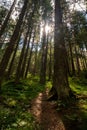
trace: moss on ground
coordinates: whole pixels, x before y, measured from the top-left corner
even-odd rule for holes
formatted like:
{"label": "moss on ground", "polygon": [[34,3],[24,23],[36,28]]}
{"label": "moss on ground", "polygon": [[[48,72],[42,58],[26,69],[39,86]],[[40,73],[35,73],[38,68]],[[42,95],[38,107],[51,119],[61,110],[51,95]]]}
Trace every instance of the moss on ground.
{"label": "moss on ground", "polygon": [[3,130],[33,130],[37,128],[38,130],[38,126],[35,123],[34,117],[33,116],[30,112],[31,104],[31,100],[37,96],[39,92],[41,92],[46,88],[38,83],[38,78],[36,77],[34,78],[32,78],[20,81],[20,83],[18,84],[16,84],[12,81],[7,82],[3,83],[2,90],[2,100],[0,104],[0,129]]}

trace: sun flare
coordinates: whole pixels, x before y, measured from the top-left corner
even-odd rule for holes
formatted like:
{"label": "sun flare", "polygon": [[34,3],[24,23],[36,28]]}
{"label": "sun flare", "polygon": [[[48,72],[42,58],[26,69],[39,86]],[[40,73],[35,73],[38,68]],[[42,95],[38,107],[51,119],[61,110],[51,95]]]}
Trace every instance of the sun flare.
{"label": "sun flare", "polygon": [[46,24],[45,29],[46,33],[48,33],[51,29],[51,27],[47,25]]}

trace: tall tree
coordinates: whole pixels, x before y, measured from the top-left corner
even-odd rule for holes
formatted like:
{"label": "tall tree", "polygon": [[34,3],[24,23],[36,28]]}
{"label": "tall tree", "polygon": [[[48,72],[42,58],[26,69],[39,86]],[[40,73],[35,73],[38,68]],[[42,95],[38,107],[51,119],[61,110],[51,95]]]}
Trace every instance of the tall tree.
{"label": "tall tree", "polygon": [[30,52],[28,59],[27,67],[26,68],[25,73],[24,77],[25,75],[25,79],[27,77],[30,67],[31,60],[33,51],[34,44],[35,36],[35,31],[34,29],[33,35],[31,47]]}
{"label": "tall tree", "polygon": [[17,1],[18,0],[14,0],[12,5],[4,21],[1,27],[0,32],[0,39],[1,37],[2,36],[4,32],[6,27],[7,27],[8,22],[13,10]]}
{"label": "tall tree", "polygon": [[19,16],[19,19],[14,30],[12,37],[11,37],[9,45],[6,50],[4,55],[0,64],[0,88],[1,86],[1,85],[5,72],[6,69],[11,56],[14,50],[15,45],[17,42],[19,35],[19,34],[23,20],[23,18],[25,14],[28,2],[28,0],[25,0],[24,3],[23,7],[22,8],[21,12]]}
{"label": "tall tree", "polygon": [[65,100],[67,100],[70,95],[71,90],[70,90],[68,81],[67,68],[67,64],[66,59],[67,61],[66,52],[64,41],[63,28],[62,17],[62,13],[61,4],[60,0],[55,0],[55,32],[54,36],[55,34],[54,39],[54,73],[53,82],[53,86],[54,90],[57,90],[54,92],[57,92],[58,99]]}
{"label": "tall tree", "polygon": [[41,53],[42,51],[41,60],[40,77],[40,82],[41,84],[45,84],[46,80],[46,75],[47,61],[47,53],[48,49],[47,51],[48,46],[47,43],[48,45],[47,41],[46,30],[45,31],[46,25],[48,22],[46,21],[50,21],[51,17],[52,11],[51,1],[49,0],[44,1],[46,2],[41,1],[43,2],[42,5],[43,9],[41,10],[43,11],[42,18],[44,22],[43,31],[42,44]]}
{"label": "tall tree", "polygon": [[46,23],[44,23],[43,32],[43,38],[41,51],[42,51],[41,61],[41,65],[40,76],[40,82],[41,84],[45,84],[46,80],[46,70],[47,56],[47,44],[46,31],[45,29]]}

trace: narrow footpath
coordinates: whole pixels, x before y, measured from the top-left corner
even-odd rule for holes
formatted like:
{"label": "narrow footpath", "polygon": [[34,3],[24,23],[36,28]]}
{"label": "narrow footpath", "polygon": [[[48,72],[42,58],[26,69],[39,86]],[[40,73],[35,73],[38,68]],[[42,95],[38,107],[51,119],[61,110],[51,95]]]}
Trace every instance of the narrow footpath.
{"label": "narrow footpath", "polygon": [[36,120],[36,123],[39,124],[40,128],[40,130],[65,130],[64,124],[63,123],[61,119],[59,114],[58,113],[55,108],[55,104],[54,102],[50,102],[46,100],[47,98],[48,92],[42,92],[44,93],[39,93],[39,95],[33,100],[32,101],[31,112],[34,116]]}

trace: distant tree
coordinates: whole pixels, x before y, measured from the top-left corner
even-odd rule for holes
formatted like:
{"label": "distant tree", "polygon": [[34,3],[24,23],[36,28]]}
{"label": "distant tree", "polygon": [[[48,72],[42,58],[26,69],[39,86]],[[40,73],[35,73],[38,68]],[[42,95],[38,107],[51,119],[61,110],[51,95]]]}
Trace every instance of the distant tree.
{"label": "distant tree", "polygon": [[41,56],[41,61],[40,76],[40,82],[41,84],[45,84],[46,80],[46,75],[47,63],[47,59],[48,47],[48,43],[47,39],[46,32],[45,28],[47,24],[47,20],[49,22],[51,18],[52,10],[51,1],[49,0],[44,1],[46,2],[41,1],[43,2],[42,5],[42,15],[43,25],[44,23],[43,28],[43,32],[42,41]]}

